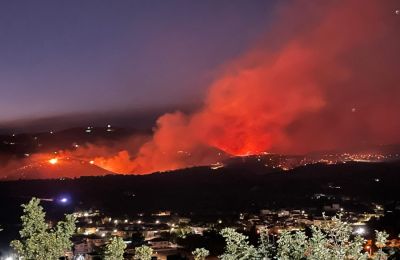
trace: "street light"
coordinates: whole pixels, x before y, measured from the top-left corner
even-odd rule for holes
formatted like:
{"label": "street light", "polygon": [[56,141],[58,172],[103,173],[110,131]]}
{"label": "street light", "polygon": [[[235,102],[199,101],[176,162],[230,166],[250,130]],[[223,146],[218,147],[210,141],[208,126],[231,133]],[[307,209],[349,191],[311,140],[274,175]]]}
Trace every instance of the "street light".
{"label": "street light", "polygon": [[360,227],[356,229],[355,232],[355,233],[359,235],[363,235],[367,232],[366,231],[364,227]]}

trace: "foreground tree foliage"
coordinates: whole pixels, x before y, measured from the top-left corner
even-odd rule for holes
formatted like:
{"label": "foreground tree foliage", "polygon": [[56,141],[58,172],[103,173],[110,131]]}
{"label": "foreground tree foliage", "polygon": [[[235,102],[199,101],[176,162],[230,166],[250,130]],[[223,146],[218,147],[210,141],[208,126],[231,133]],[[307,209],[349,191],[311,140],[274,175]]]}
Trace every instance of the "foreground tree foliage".
{"label": "foreground tree foliage", "polygon": [[249,244],[248,239],[246,236],[237,232],[232,228],[226,228],[221,231],[221,234],[224,238],[226,242],[225,253],[220,256],[221,260],[233,260],[256,259],[260,259],[262,258],[260,254],[258,249],[253,246]]}
{"label": "foreground tree foliage", "polygon": [[110,242],[111,243],[107,244],[105,254],[105,260],[122,260],[124,259],[123,254],[124,256],[124,251],[126,247],[126,245],[121,237],[113,237]]}
{"label": "foreground tree foliage", "polygon": [[375,245],[377,246],[378,250],[375,255],[374,259],[381,260],[385,260],[387,259],[387,255],[384,253],[382,249],[385,247],[388,236],[388,234],[384,232],[376,231],[375,230],[376,237],[376,241]]}
{"label": "foreground tree foliage", "polygon": [[151,260],[153,252],[153,249],[147,246],[143,245],[142,246],[135,248],[135,254],[134,259],[137,260]]}
{"label": "foreground tree foliage", "polygon": [[20,232],[21,239],[12,241],[11,246],[20,258],[28,260],[55,260],[65,255],[65,252],[71,249],[73,243],[69,240],[75,231],[75,218],[71,215],[66,215],[65,220],[58,222],[56,226],[51,228],[45,221],[45,213],[42,206],[40,206],[40,200],[36,198],[32,198],[28,204],[23,204],[23,214],[21,218],[22,222],[22,228]]}
{"label": "foreground tree foliage", "polygon": [[194,260],[205,260],[208,255],[209,255],[209,251],[207,249],[201,248],[196,248],[192,253],[194,257]]}
{"label": "foreground tree foliage", "polygon": [[[259,245],[256,247],[249,244],[247,237],[237,232],[231,228],[226,228],[221,231],[221,234],[224,238],[226,242],[225,252],[219,257],[223,260],[251,260],[259,259],[266,260],[270,259],[289,260],[318,260],[322,259],[339,260],[359,260],[370,259],[367,253],[363,251],[364,240],[361,236],[352,236],[352,227],[347,223],[342,221],[340,217],[335,217],[321,225],[311,227],[312,234],[309,238],[303,231],[299,231],[292,233],[286,231],[281,234],[276,245],[269,242],[268,230],[261,230]],[[382,260],[387,259],[387,255],[383,252],[382,248],[386,245],[386,240],[388,236],[385,232],[376,232],[376,245],[379,249],[371,258]]]}

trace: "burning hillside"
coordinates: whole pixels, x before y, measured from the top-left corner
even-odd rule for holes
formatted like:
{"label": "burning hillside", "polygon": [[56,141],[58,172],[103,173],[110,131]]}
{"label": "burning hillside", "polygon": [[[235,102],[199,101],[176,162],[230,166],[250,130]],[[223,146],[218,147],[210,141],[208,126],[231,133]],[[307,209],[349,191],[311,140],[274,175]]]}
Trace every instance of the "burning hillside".
{"label": "burning hillside", "polygon": [[80,176],[100,176],[109,174],[113,173],[97,166],[90,162],[69,158],[49,157],[45,156],[40,159],[36,158],[36,160],[25,161],[21,166],[11,167],[6,170],[6,175],[1,179],[4,180],[29,179],[53,179],[72,178]]}

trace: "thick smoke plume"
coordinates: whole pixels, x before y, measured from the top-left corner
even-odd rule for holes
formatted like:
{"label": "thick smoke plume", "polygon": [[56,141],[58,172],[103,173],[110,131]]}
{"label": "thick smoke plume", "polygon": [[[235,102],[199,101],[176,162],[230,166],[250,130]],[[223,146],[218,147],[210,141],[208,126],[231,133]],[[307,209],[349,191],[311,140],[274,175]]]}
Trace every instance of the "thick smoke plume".
{"label": "thick smoke plume", "polygon": [[179,112],[165,115],[158,119],[153,139],[142,147],[135,159],[133,172],[149,172],[186,166],[188,162],[180,157],[177,151],[184,151],[192,155],[190,164],[207,163],[210,148],[218,149],[232,155],[255,154],[265,151],[278,151],[290,153],[311,151],[318,149],[330,149],[352,145],[379,144],[399,141],[400,121],[397,114],[400,109],[400,75],[398,71],[400,63],[400,17],[396,15],[394,1],[325,1],[321,2],[300,1],[283,8],[272,32],[268,34],[260,45],[226,66],[225,70],[210,87],[204,105],[197,113],[186,115]]}

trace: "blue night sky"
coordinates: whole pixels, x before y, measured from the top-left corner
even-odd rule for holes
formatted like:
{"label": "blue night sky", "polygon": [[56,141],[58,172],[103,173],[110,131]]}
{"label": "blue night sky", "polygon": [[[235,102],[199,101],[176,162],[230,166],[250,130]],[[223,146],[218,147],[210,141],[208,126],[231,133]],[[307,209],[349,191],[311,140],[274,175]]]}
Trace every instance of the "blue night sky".
{"label": "blue night sky", "polygon": [[105,113],[111,117],[119,111],[138,111],[155,110],[167,107],[177,109],[200,103],[209,84],[221,66],[239,55],[259,40],[273,18],[277,1],[235,1],[231,0],[189,1],[185,0],[179,1],[163,0],[155,1],[15,1],[0,1],[0,127],[4,128],[16,121],[25,122],[42,118],[79,114],[97,115]]}

